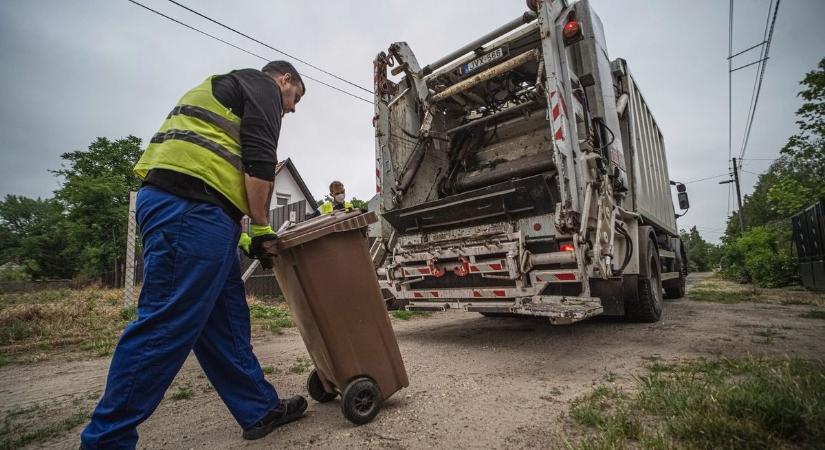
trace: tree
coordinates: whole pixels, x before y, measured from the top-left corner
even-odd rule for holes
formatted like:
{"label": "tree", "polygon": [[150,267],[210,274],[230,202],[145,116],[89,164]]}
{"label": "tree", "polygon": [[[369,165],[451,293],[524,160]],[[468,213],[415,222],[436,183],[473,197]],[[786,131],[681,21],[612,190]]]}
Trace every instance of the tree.
{"label": "tree", "polygon": [[781,152],[788,159],[787,172],[783,178],[768,191],[769,201],[776,210],[788,215],[793,214],[821,198],[825,198],[825,185],[822,181],[825,170],[825,57],[818,63],[818,69],[808,72],[800,84],[806,87],[798,95],[804,99],[804,103],[796,113],[799,132],[791,137]]}
{"label": "tree", "polygon": [[18,261],[30,276],[37,279],[48,278],[67,278],[72,276],[76,259],[68,249],[65,217],[59,204],[52,199],[33,199],[21,196],[8,195],[0,203],[0,239],[2,251],[0,261],[4,262],[12,260]]}
{"label": "tree", "polygon": [[106,138],[98,138],[86,149],[62,154],[64,162],[61,169],[53,171],[55,175],[65,178],[61,188],[55,192],[57,200],[65,210],[70,249],[78,256],[78,269],[84,275],[93,277],[113,268],[124,257],[126,228],[128,216],[129,192],[139,188],[141,181],[132,170],[141,155],[140,139],[131,135],[125,138],[113,141]]}
{"label": "tree", "polygon": [[718,253],[715,249],[716,246],[708,242],[703,239],[695,226],[688,232],[684,230],[679,231],[686,250],[688,259],[688,270],[692,272],[701,271],[707,271],[712,269],[718,264]]}

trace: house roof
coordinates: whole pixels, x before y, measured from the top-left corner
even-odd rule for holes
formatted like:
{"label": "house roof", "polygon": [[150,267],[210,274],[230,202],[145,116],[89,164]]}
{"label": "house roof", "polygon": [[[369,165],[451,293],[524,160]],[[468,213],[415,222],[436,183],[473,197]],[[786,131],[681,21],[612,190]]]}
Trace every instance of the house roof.
{"label": "house roof", "polygon": [[317,209],[315,198],[306,185],[290,157],[276,164],[276,177],[284,167],[288,170],[298,185],[306,200],[312,206],[313,210]]}

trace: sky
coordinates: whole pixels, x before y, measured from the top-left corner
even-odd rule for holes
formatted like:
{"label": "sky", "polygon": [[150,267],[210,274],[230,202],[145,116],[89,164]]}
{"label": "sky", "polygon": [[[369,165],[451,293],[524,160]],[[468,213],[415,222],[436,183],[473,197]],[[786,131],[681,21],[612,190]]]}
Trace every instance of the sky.
{"label": "sky", "polygon": [[[194,32],[123,0],[3,0],[0,4],[0,77],[3,88],[0,110],[0,194],[51,197],[59,182],[48,170],[60,167],[62,153],[85,148],[97,137],[118,138],[133,134],[147,142],[182,94],[209,75],[247,67],[261,68],[263,61]],[[609,57],[626,59],[666,139],[670,179],[685,182],[728,172],[728,1],[626,0],[591,0],[605,27]],[[333,2],[180,0],[186,4],[271,45],[363,86],[372,86],[372,60],[395,41],[407,41],[423,66],[525,12],[524,0],[475,0],[468,2],[437,0],[341,0]],[[344,180],[349,195],[368,200],[374,193],[373,106],[307,80],[307,92],[294,113],[284,118],[278,152],[279,159],[291,158],[316,197],[323,196],[331,179]],[[762,91],[743,167],[742,188],[746,195],[771,161],[796,128],[794,114],[800,105],[798,81],[825,56],[825,2],[818,0],[787,0],[781,3]],[[725,177],[688,184],[692,208],[679,222],[680,229],[696,226],[709,241],[719,240],[730,205],[729,186],[717,184]],[[735,0],[734,52],[762,41],[769,0]],[[148,5],[272,60],[284,57],[161,0],[143,0]],[[734,73],[734,155],[739,153],[756,66]],[[357,94],[357,90],[296,62],[299,72],[343,86]],[[757,51],[736,58],[736,66],[756,60]]]}

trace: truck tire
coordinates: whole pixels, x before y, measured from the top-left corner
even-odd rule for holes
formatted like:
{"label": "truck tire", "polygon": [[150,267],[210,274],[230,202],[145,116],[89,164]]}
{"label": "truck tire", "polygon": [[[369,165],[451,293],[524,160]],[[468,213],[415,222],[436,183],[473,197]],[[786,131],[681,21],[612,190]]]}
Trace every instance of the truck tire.
{"label": "truck tire", "polygon": [[661,279],[661,269],[657,246],[654,240],[647,239],[646,251],[640,255],[640,264],[646,264],[644,275],[639,277],[638,284],[638,294],[636,302],[628,302],[626,305],[626,317],[632,321],[637,322],[650,323],[659,321],[661,317],[663,304],[663,289]]}

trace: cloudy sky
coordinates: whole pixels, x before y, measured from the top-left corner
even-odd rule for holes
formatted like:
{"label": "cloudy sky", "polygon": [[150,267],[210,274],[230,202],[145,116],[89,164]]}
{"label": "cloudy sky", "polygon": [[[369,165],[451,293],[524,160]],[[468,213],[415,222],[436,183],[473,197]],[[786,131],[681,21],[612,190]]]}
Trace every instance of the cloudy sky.
{"label": "cloudy sky", "polygon": [[[49,197],[58,184],[48,170],[60,167],[60,153],[84,148],[98,136],[117,138],[132,134],[148,140],[181,94],[210,74],[263,65],[260,60],[184,28],[122,0],[3,0],[0,4],[0,77],[3,87],[0,121],[0,194]],[[606,29],[610,58],[625,57],[661,127],[667,143],[671,180],[688,181],[726,173],[728,167],[727,0],[593,1]],[[372,86],[372,58],[394,41],[408,41],[423,65],[519,15],[525,10],[523,0],[446,1],[442,0],[343,0],[327,2],[238,0],[232,2],[181,0],[187,4],[276,47],[336,73],[363,86]],[[278,158],[291,157],[316,196],[322,196],[330,179],[344,179],[350,195],[368,199],[374,192],[373,106],[308,81],[308,92],[295,113],[284,120]],[[825,2],[818,0],[785,0],[781,5],[761,98],[747,152],[743,176],[743,191],[750,192],[757,175],[771,163],[756,158],[775,158],[789,135],[793,133],[799,80],[825,55]],[[705,237],[715,241],[723,228],[729,203],[728,187],[716,184],[722,178],[689,184],[692,208],[679,227],[699,226]],[[769,0],[736,0],[734,49],[743,49],[761,41]],[[207,22],[164,0],[144,0],[146,4],[269,58],[280,59],[279,55]],[[734,154],[738,153],[756,66],[734,75]],[[755,52],[737,59],[737,64],[754,60]],[[308,75],[324,77],[308,67],[297,66]]]}

